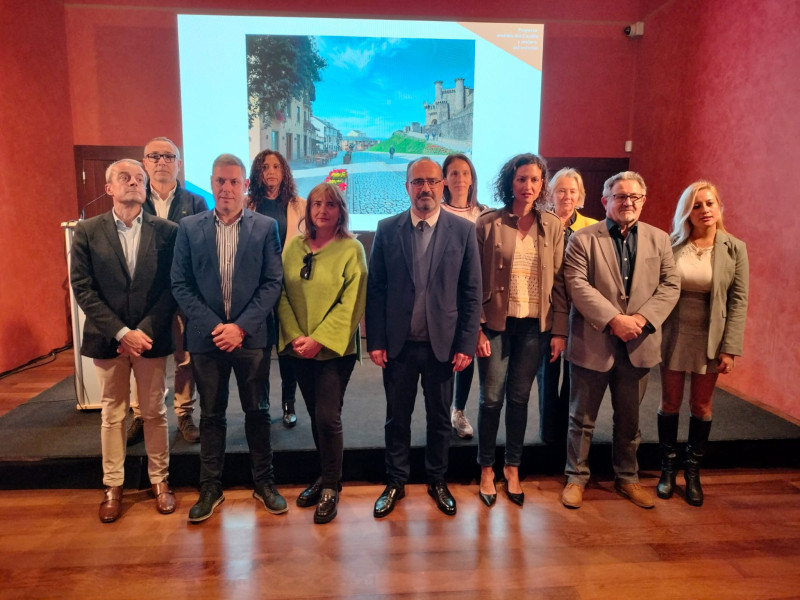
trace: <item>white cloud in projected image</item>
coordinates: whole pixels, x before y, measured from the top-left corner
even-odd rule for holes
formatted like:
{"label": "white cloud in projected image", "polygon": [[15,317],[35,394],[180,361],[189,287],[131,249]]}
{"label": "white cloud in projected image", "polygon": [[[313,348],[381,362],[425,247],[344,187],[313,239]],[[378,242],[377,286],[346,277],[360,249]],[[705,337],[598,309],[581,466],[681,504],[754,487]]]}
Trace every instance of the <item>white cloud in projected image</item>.
{"label": "white cloud in projected image", "polygon": [[313,105],[314,115],[329,121],[345,135],[352,130],[362,131],[368,137],[384,139],[413,122],[425,123],[424,103],[434,101],[434,81],[442,81],[446,88],[452,87],[456,78],[464,78],[466,87],[474,87],[475,47],[473,40],[452,40],[317,36],[315,40],[319,54],[328,63],[321,73],[322,81],[316,83],[316,99]]}

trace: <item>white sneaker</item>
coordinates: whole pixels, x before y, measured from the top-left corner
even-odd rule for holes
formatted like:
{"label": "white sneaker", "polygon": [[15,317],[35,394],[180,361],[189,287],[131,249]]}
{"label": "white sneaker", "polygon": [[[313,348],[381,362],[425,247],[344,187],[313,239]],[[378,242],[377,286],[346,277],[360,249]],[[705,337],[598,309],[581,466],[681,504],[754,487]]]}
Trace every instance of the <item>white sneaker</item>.
{"label": "white sneaker", "polygon": [[473,428],[462,410],[456,410],[454,409],[451,414],[451,424],[454,430],[455,429],[458,436],[462,438],[472,438],[474,432]]}

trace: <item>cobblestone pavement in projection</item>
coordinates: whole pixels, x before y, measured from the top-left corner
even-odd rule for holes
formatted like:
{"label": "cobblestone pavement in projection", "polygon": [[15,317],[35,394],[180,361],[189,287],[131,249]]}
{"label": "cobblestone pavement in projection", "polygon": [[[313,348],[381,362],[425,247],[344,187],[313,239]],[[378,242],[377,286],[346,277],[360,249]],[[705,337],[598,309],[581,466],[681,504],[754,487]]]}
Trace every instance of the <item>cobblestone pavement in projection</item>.
{"label": "cobblestone pavement in projection", "polygon": [[[309,168],[301,162],[293,161],[291,167],[297,184],[299,196],[306,197],[314,186],[323,181],[332,169],[346,168],[348,172],[346,199],[351,214],[366,214],[389,215],[398,213],[408,208],[409,202],[404,184],[408,161],[418,158],[418,155],[395,155],[394,160],[389,160],[387,153],[354,152],[352,161],[348,164],[342,164],[343,152],[330,160],[327,165]],[[443,157],[432,157],[440,162]]]}

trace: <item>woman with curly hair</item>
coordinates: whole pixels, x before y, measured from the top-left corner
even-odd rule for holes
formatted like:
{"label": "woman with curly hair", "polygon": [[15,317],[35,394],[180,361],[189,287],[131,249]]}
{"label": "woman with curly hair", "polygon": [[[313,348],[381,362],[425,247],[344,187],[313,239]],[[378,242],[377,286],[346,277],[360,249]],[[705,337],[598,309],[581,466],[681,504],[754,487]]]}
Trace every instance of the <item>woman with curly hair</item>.
{"label": "woman with curly hair", "polygon": [[[250,172],[248,196],[246,204],[249,209],[277,220],[282,248],[294,237],[303,232],[303,223],[306,207],[306,200],[297,195],[296,185],[287,161],[279,152],[267,149],[257,154],[253,161]],[[283,416],[282,420],[285,427],[290,428],[296,426],[295,401],[297,382],[289,361],[284,357],[279,356],[278,360],[281,377],[281,389]]]}
{"label": "woman with curly hair", "polygon": [[504,401],[508,402],[505,412],[506,436],[504,475],[507,498],[520,506],[525,502],[517,470],[521,462],[531,388],[542,356],[549,352],[552,360],[558,360],[565,347],[567,331],[567,303],[562,270],[564,236],[561,220],[553,213],[538,209],[547,195],[547,166],[542,158],[534,154],[522,154],[512,158],[502,168],[495,183],[495,196],[504,208],[485,212],[477,220],[477,235],[482,267],[483,307],[477,349],[480,390],[478,421],[479,450],[478,459],[481,469],[479,496],[486,506],[492,506],[496,498],[494,466],[497,432]]}

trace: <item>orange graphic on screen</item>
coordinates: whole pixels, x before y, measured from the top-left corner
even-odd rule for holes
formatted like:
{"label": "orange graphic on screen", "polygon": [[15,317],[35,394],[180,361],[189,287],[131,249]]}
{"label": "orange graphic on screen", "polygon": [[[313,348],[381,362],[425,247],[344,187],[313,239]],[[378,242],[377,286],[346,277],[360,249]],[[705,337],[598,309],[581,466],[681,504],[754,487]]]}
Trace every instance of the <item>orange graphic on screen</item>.
{"label": "orange graphic on screen", "polygon": [[503,50],[516,57],[538,70],[542,71],[542,56],[543,24],[522,24],[478,23],[461,22],[460,25]]}

